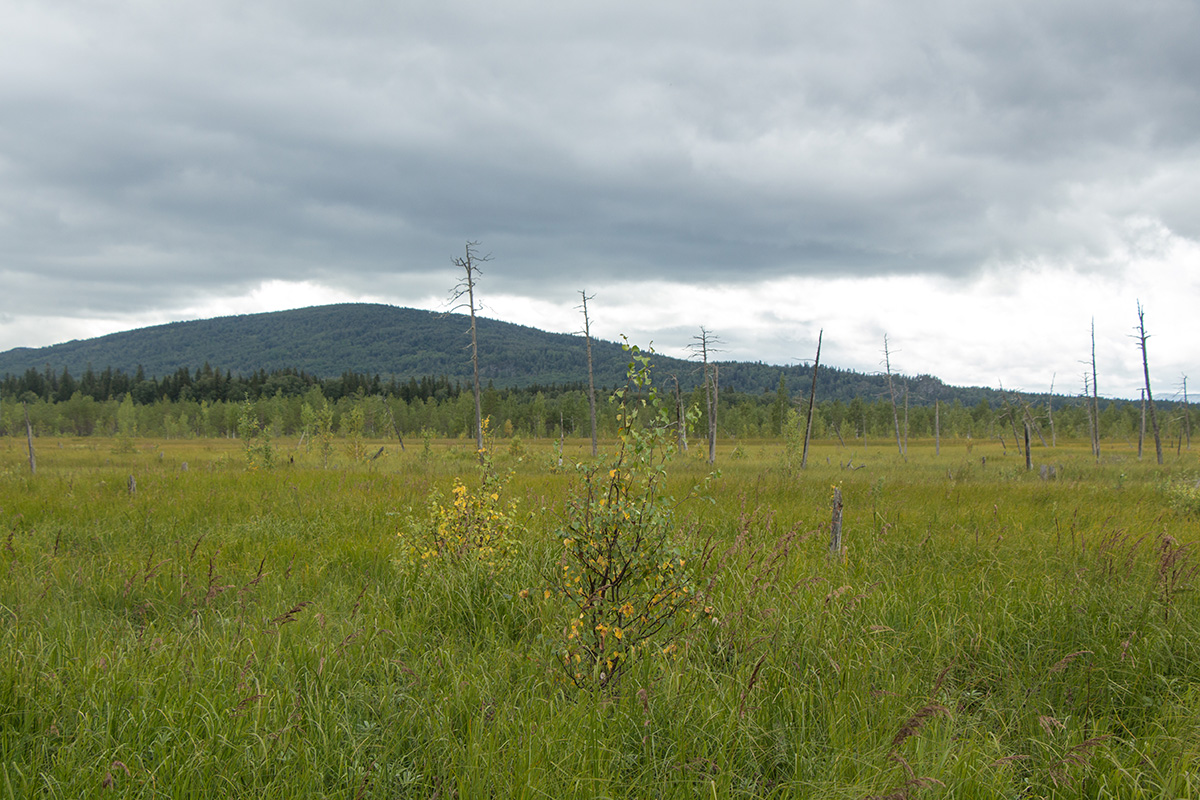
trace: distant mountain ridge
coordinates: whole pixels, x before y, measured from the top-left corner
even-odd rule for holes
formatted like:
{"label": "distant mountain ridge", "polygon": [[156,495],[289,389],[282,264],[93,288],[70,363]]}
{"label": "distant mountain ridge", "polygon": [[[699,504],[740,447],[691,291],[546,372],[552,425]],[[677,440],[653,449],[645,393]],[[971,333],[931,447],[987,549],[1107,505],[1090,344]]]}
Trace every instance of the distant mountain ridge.
{"label": "distant mountain ridge", "polygon": [[[294,368],[319,377],[335,377],[347,372],[403,378],[439,375],[462,379],[471,376],[466,333],[470,320],[465,316],[377,304],[347,303],[290,310],[175,322],[38,348],[17,348],[0,354],[0,374],[20,374],[31,368],[80,375],[89,367],[98,370],[109,367],[131,374],[140,367],[148,377],[169,375],[181,368],[195,369],[205,364],[240,375]],[[584,339],[483,318],[478,319],[482,374],[499,386],[586,380],[586,360]],[[618,344],[596,341],[594,345],[598,373],[602,364],[611,372],[619,361],[619,373],[606,374],[610,382],[623,374],[625,360]]]}
{"label": "distant mountain ridge", "polygon": [[[38,348],[18,348],[0,353],[0,374],[22,375],[30,369],[81,376],[89,367],[97,371],[110,368],[132,374],[140,367],[148,377],[164,377],[184,368],[194,371],[207,363],[214,368],[242,375],[294,368],[318,377],[336,377],[348,372],[407,380],[437,375],[468,382],[471,376],[467,316],[378,304],[349,303],[164,324]],[[481,378],[499,388],[587,382],[586,342],[582,336],[549,332],[492,319],[478,318]],[[807,366],[782,366],[751,362],[720,362],[720,387],[754,394],[776,391],[782,374],[793,397],[808,392],[812,369]],[[822,399],[876,398],[886,391],[883,377],[822,366],[819,393]],[[966,405],[999,398],[992,389],[949,387],[930,375],[907,379],[913,404],[958,398]],[[628,358],[618,343],[593,339],[593,358],[597,386],[614,387],[623,383]],[[659,355],[654,358],[656,381],[665,386],[674,375],[686,389],[699,383],[699,363]]]}

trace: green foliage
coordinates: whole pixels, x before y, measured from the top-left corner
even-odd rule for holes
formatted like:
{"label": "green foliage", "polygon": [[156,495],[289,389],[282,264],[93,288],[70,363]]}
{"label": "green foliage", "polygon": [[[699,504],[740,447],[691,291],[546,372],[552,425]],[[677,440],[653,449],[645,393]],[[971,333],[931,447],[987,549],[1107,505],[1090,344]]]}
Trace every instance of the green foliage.
{"label": "green foliage", "polygon": [[[471,379],[470,363],[462,348],[463,316],[374,304],[352,303],[168,324],[38,348],[21,348],[0,354],[0,375],[5,375],[4,395],[14,397],[27,390],[48,401],[66,401],[76,387],[99,403],[131,392],[140,405],[166,397],[174,402],[191,400],[226,401],[275,396],[297,397],[319,382],[332,402],[360,390],[373,395],[383,389],[379,375],[398,376],[395,392],[410,402],[419,382],[432,384],[419,392],[422,399],[443,401],[457,392],[452,382]],[[587,385],[586,346],[583,338],[480,318],[478,334],[489,343],[487,357],[480,362],[482,380],[503,388],[557,385]],[[757,397],[774,391],[777,405],[810,385],[811,366],[774,366],[758,362],[727,362],[720,364],[720,387]],[[821,371],[821,397],[849,402],[855,397],[880,398],[884,389],[884,377],[825,366]],[[1000,406],[1000,392],[978,387],[948,387],[931,375],[908,378],[913,397],[959,401],[968,408],[984,401]],[[598,386],[617,386],[623,381],[626,358],[618,343],[593,339],[594,372]],[[688,390],[697,380],[692,362],[660,356],[655,360],[662,374],[677,373]],[[761,436],[777,436],[782,417],[779,405],[767,410]],[[105,371],[96,375],[89,365],[105,365]],[[64,376],[84,376],[75,382],[63,381]],[[538,423],[555,422],[549,414]],[[505,418],[490,408],[496,420]]]}
{"label": "green foliage", "polygon": [[433,431],[428,427],[423,427],[420,432],[422,443],[421,458],[427,463],[433,458]]}
{"label": "green foliage", "polygon": [[496,576],[507,569],[518,552],[516,534],[518,526],[516,504],[506,498],[506,487],[509,476],[500,474],[492,457],[488,418],[483,421],[485,448],[478,453],[480,460],[478,467],[481,481],[477,490],[471,490],[455,476],[448,503],[435,493],[431,495],[426,519],[409,526],[408,530],[401,532],[401,561],[409,566],[472,563],[480,565],[488,575]]}
{"label": "green foliage", "polygon": [[663,491],[666,476],[665,465],[674,453],[676,439],[668,406],[661,402],[651,380],[649,356],[635,346],[627,346],[630,357],[626,387],[613,394],[620,426],[616,454],[606,461],[578,465],[579,486],[568,506],[566,524],[560,533],[564,550],[554,577],[561,596],[567,601],[569,616],[559,657],[569,679],[580,688],[604,687],[619,678],[641,655],[673,651],[672,642],[698,617],[699,587],[675,530],[675,501]]}
{"label": "green foliage", "polygon": [[117,411],[117,436],[118,440],[114,448],[114,452],[121,453],[129,453],[134,451],[133,439],[137,434],[137,421],[136,410],[130,395],[126,395]]}
{"label": "green foliage", "polygon": [[523,440],[519,434],[510,434],[508,449],[509,456],[518,461],[523,460],[527,453]]}
{"label": "green foliage", "polygon": [[306,402],[301,407],[302,434],[306,444],[306,448],[310,447],[313,441],[317,442],[323,468],[327,469],[333,448],[333,409],[324,397],[320,397],[316,407]]}
{"label": "green foliage", "polygon": [[367,457],[366,446],[363,435],[365,419],[365,412],[362,399],[358,398],[354,403],[350,410],[342,415],[340,427],[340,431],[346,439],[346,454],[353,463],[364,463]]}
{"label": "green foliage", "polygon": [[[550,440],[525,440],[531,456],[517,463],[500,448],[505,498],[520,498],[515,555],[495,574],[472,552],[408,564],[396,521],[412,517],[432,540],[430,497],[452,510],[456,476],[475,495],[474,450],[462,441],[430,440],[430,456],[327,471],[284,438],[272,445],[298,453],[290,469],[247,471],[236,439],[142,439],[135,453],[112,454],[106,440],[68,436],[40,441],[36,476],[28,471],[22,433],[0,441],[0,795],[18,797],[240,797],[869,798],[1180,798],[1200,796],[1200,601],[1196,519],[1173,511],[1165,486],[1194,483],[1197,455],[1185,452],[1162,467],[1136,459],[1136,443],[1112,445],[1097,465],[1085,438],[1034,451],[1035,461],[1059,465],[1058,479],[1045,481],[997,441],[911,442],[906,462],[887,443],[816,441],[803,480],[781,475],[779,442],[746,443],[708,491],[713,503],[677,507],[670,535],[714,613],[673,640],[673,657],[636,657],[617,683],[595,692],[566,690],[560,668],[565,626],[578,612],[546,577],[561,569],[567,499],[580,491],[580,473],[546,469],[557,455]],[[674,458],[657,495],[683,497],[708,471],[698,458]],[[830,484],[840,484],[845,502],[844,563],[827,556]],[[570,464],[590,453],[587,439],[566,439],[562,453]],[[54,427],[40,400],[29,407],[36,426]],[[695,552],[711,552],[720,569],[698,568]],[[605,458],[596,477],[600,494],[613,459]]]}
{"label": "green foliage", "polygon": [[794,474],[800,469],[803,453],[804,432],[802,428],[802,422],[797,409],[791,408],[786,411],[783,429],[783,443],[781,465],[786,474]]}
{"label": "green foliage", "polygon": [[131,396],[127,394],[125,398],[121,403],[117,411],[117,430],[119,435],[125,437],[132,437],[137,435],[138,429],[136,410]]}
{"label": "green foliage", "polygon": [[254,405],[247,399],[242,405],[238,423],[238,435],[242,442],[247,469],[271,469],[274,465],[274,451],[269,433],[261,423]]}
{"label": "green foliage", "polygon": [[1191,476],[1171,480],[1166,485],[1164,491],[1170,506],[1182,515],[1193,518],[1200,517],[1200,479]]}

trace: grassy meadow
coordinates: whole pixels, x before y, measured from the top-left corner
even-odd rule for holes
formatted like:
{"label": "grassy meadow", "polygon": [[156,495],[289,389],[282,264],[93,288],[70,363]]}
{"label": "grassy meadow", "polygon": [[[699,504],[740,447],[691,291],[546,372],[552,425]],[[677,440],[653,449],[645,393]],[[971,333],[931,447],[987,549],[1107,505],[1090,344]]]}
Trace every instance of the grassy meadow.
{"label": "grassy meadow", "polygon": [[[1200,451],[1169,452],[1162,468],[1127,443],[1106,442],[1098,465],[1085,441],[1033,448],[1033,469],[1001,442],[911,441],[904,459],[887,440],[816,443],[805,471],[788,468],[782,442],[722,444],[712,480],[699,443],[667,464],[659,520],[685,600],[628,655],[618,678],[601,658],[586,672],[569,585],[572,506],[584,493],[588,443],[570,439],[560,454],[551,443],[498,439],[492,448],[496,476],[483,495],[472,441],[358,442],[350,453],[339,440],[329,460],[293,439],[274,439],[269,469],[231,439],[40,438],[31,475],[24,437],[0,439],[0,797],[502,798],[697,797],[939,798],[1179,798],[1200,796],[1200,601],[1196,594]],[[467,550],[447,547],[444,523],[474,497],[505,526],[502,546],[467,537]],[[828,553],[833,486],[844,496],[843,559]],[[610,442],[602,444],[597,476],[616,475]]]}

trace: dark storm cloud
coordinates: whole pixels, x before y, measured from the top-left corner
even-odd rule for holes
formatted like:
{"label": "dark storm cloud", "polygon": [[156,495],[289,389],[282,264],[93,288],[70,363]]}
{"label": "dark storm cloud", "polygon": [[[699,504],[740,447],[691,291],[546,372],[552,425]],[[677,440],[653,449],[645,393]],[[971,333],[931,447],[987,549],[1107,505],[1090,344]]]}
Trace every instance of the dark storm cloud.
{"label": "dark storm cloud", "polygon": [[1197,14],[1194,3],[888,3],[727,5],[723,3],[593,4],[181,3],[156,6],[117,4],[17,4],[7,33],[0,33],[0,275],[19,292],[9,312],[57,313],[179,306],[188,293],[238,293],[268,279],[307,280],[401,296],[444,290],[450,261],[467,238],[502,256],[495,268],[510,293],[559,293],[593,277],[747,281],[784,275],[970,274],[995,263],[1062,259],[1103,270],[1127,243],[1122,226],[1134,216],[1160,221],[1177,234],[1197,238],[1198,177]]}

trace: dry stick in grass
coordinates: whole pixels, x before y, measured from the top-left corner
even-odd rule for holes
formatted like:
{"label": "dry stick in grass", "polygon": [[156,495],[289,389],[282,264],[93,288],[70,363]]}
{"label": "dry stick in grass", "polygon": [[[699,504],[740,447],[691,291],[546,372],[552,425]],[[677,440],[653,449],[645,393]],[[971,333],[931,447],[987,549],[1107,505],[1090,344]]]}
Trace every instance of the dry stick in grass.
{"label": "dry stick in grass", "polygon": [[1030,445],[1030,428],[1028,423],[1025,423],[1024,428],[1024,438],[1025,466],[1026,470],[1031,470],[1032,464]]}
{"label": "dry stick in grass", "polygon": [[377,766],[377,761],[372,761],[368,766],[358,787],[354,796],[355,800],[362,800],[366,795],[371,783],[372,774]]}
{"label": "dry stick in grass", "polygon": [[830,553],[840,561],[842,560],[842,517],[843,505],[840,487],[834,487],[832,506],[832,514],[830,548]]}
{"label": "dry stick in grass", "polygon": [[33,440],[33,434],[28,409],[27,403],[22,403],[27,432],[28,452],[30,469],[32,473],[36,473],[36,461]]}

